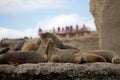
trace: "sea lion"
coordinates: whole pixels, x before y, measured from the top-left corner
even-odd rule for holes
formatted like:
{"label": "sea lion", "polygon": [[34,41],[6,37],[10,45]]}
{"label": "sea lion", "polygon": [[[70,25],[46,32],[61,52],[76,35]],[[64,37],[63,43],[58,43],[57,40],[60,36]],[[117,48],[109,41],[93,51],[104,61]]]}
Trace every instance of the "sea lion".
{"label": "sea lion", "polygon": [[38,50],[40,43],[41,45],[41,39],[37,38],[39,39],[27,39],[21,49],[21,51],[37,51],[37,48]]}
{"label": "sea lion", "polygon": [[26,63],[35,63],[46,62],[48,61],[44,58],[45,57],[39,54],[40,53],[32,52],[24,52],[16,51],[18,52],[15,51],[13,52],[9,52],[5,54],[1,54],[0,57],[0,64],[7,64],[16,65]]}
{"label": "sea lion", "polygon": [[45,44],[42,40],[41,43],[42,44],[40,44],[38,49],[37,52],[45,53],[45,49],[46,43]]}
{"label": "sea lion", "polygon": [[95,50],[93,51],[86,52],[83,54],[87,54],[85,55],[90,54],[95,54],[103,57],[108,61],[106,62],[116,63],[120,63],[120,56],[113,51],[109,50]]}
{"label": "sea lion", "polygon": [[81,61],[81,57],[77,57],[81,54],[75,54],[79,51],[78,50],[72,49],[61,49],[57,48],[53,39],[49,38],[48,42],[47,40],[46,51],[45,49],[48,59],[49,62],[60,62],[64,63],[67,62],[76,63],[80,63]]}
{"label": "sea lion", "polygon": [[46,52],[49,62],[63,62],[61,63],[68,62],[77,63],[92,62],[106,62],[105,58],[104,57],[93,54],[84,54],[80,53],[80,51],[73,49],[60,49],[55,46],[54,40],[53,40],[50,38],[47,43],[46,48]]}
{"label": "sea lion", "polygon": [[8,52],[10,48],[8,47],[4,48],[1,48],[0,50],[0,54],[2,54]]}
{"label": "sea lion", "polygon": [[76,51],[73,49],[66,49],[64,50],[56,48],[53,40],[51,39],[49,39],[48,44],[46,48],[46,52],[48,55],[49,61],[52,62],[50,61],[55,62],[69,62],[82,63],[82,61],[85,62],[105,62],[106,61],[103,57],[93,54],[86,55],[84,54],[80,54],[76,49]]}
{"label": "sea lion", "polygon": [[47,60],[48,58],[47,57],[46,50],[45,52],[47,43],[46,41],[41,39],[41,42],[38,49],[37,48],[37,52],[44,56],[44,58],[45,56]]}
{"label": "sea lion", "polygon": [[1,39],[0,43],[0,47],[2,47],[3,41],[3,39]]}
{"label": "sea lion", "polygon": [[80,50],[76,48],[68,45],[64,45],[53,33],[45,32],[47,33],[41,33],[40,36],[43,40],[45,40],[49,38],[52,38],[54,41],[57,48],[64,49],[73,49]]}
{"label": "sea lion", "polygon": [[11,49],[8,51],[14,51],[15,45],[19,43],[19,42],[23,40],[24,39],[2,39],[2,42],[0,44],[1,44],[0,48],[4,48],[9,47]]}
{"label": "sea lion", "polygon": [[15,45],[16,46],[12,49],[15,51],[20,51],[25,42],[25,40],[23,40],[21,41]]}
{"label": "sea lion", "polygon": [[95,62],[107,62],[105,58],[101,56],[94,54],[90,53],[92,54],[88,54],[82,53],[82,63]]}

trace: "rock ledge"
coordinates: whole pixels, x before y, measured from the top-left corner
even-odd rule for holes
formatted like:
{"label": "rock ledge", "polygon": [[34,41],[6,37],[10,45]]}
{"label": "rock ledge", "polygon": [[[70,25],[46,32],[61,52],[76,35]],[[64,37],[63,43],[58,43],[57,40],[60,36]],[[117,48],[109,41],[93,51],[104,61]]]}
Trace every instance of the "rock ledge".
{"label": "rock ledge", "polygon": [[77,64],[71,63],[46,63],[30,64],[24,64],[16,66],[6,65],[0,65],[0,80],[84,80],[88,79],[95,80],[120,80],[120,64],[104,63],[97,62],[95,63]]}

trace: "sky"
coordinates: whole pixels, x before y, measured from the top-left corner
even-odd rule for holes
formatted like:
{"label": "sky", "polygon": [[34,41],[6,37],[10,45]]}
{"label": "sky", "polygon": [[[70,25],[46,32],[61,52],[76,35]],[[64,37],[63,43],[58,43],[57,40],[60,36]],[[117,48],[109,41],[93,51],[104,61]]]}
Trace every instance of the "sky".
{"label": "sky", "polygon": [[84,24],[92,30],[96,30],[94,23],[94,19],[90,12],[89,7],[90,0],[0,0],[0,39],[5,38],[20,38],[25,36],[32,37],[38,37],[38,33],[37,33],[39,26],[42,30],[46,31],[51,29],[54,27],[56,30],[58,26],[63,27],[67,26],[68,25],[73,25],[74,28],[76,26],[74,25],[79,25],[80,28],[83,24]]}

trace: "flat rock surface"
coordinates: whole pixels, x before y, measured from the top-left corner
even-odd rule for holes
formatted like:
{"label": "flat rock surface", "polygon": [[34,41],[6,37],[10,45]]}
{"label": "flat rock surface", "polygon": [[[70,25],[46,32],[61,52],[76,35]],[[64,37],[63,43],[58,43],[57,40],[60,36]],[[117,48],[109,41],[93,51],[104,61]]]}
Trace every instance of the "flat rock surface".
{"label": "flat rock surface", "polygon": [[46,63],[30,64],[22,64],[17,66],[7,65],[0,65],[0,80],[87,80],[85,79],[94,80],[120,80],[120,64],[104,63],[97,62],[95,63],[87,63],[83,64],[67,63]]}

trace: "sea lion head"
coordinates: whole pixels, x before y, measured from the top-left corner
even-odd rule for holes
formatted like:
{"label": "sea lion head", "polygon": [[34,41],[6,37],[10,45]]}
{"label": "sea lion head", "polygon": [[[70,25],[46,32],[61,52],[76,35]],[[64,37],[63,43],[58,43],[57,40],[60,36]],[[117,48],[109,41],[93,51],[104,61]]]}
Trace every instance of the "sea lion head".
{"label": "sea lion head", "polygon": [[82,57],[81,56],[77,56],[74,58],[74,62],[77,63],[82,63]]}
{"label": "sea lion head", "polygon": [[41,38],[49,38],[52,34],[53,33],[46,32],[44,33],[42,33],[40,34]]}
{"label": "sea lion head", "polygon": [[50,37],[51,39],[50,35],[51,37],[52,33],[47,32],[45,33],[41,33],[40,36],[43,42],[44,40],[45,44],[47,42]]}

